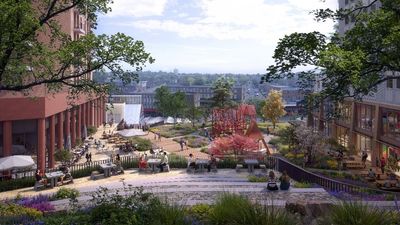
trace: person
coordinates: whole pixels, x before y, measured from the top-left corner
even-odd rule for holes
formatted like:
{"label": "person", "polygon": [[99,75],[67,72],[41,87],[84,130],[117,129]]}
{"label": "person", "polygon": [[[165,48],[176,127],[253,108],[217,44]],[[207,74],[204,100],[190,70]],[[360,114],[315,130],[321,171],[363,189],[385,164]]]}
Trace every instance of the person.
{"label": "person", "polygon": [[362,162],[365,169],[366,166],[366,161],[368,157],[368,155],[366,151],[364,150],[362,153]]}
{"label": "person", "polygon": [[120,157],[120,156],[118,153],[116,156],[116,163],[115,161],[116,165],[116,170],[117,170],[116,172],[120,171],[123,175],[124,171],[122,166],[122,163]]}
{"label": "person", "polygon": [[89,154],[87,153],[85,154],[86,162],[89,162]]}
{"label": "person", "polygon": [[385,166],[386,166],[386,162],[384,157],[382,157],[380,162],[380,166],[382,174],[384,174]]}
{"label": "person", "polygon": [[161,173],[162,171],[163,173],[163,169],[165,168],[162,168],[168,164],[168,157],[166,152],[164,152],[163,157],[162,155],[161,161],[158,167],[159,167]]}
{"label": "person", "polygon": [[368,172],[368,178],[375,179],[376,178],[376,174],[375,173],[372,169],[371,167]]}
{"label": "person", "polygon": [[287,173],[286,171],[283,171],[282,175],[279,179],[281,183],[280,184],[280,189],[283,190],[288,190],[290,186],[290,178]]}
{"label": "person", "polygon": [[89,162],[92,162],[92,156],[91,151],[88,155]]}
{"label": "person", "polygon": [[217,161],[215,157],[214,158],[214,154],[211,154],[208,166],[207,167],[209,173],[211,171],[211,167],[215,167],[216,168]]}
{"label": "person", "polygon": [[40,170],[36,170],[35,176],[36,182],[41,183],[45,185],[47,185],[47,180],[43,178],[40,174]]}
{"label": "person", "polygon": [[182,152],[183,150],[184,141],[182,137],[179,142],[181,150]]}
{"label": "person", "polygon": [[378,157],[376,157],[375,162],[376,167],[380,167],[379,161]]}
{"label": "person", "polygon": [[266,132],[267,136],[271,135],[270,134],[270,130],[269,127],[267,127]]}
{"label": "person", "polygon": [[161,136],[160,132],[156,133],[158,134],[158,140],[161,141]]}
{"label": "person", "polygon": [[118,153],[116,156],[116,161],[120,161],[121,159],[120,160],[120,155]]}
{"label": "person", "polygon": [[60,177],[61,182],[62,186],[64,184],[64,180],[69,179],[72,181],[72,176],[70,172],[68,167],[66,166],[62,166],[61,168],[60,166],[60,171],[64,173],[64,175]]}
{"label": "person", "polygon": [[191,168],[195,170],[196,169],[195,158],[194,160],[193,155],[194,154],[190,153],[188,159],[188,168]]}
{"label": "person", "polygon": [[139,170],[146,169],[147,167],[147,163],[146,156],[148,155],[142,156],[144,155],[140,156],[139,161]]}
{"label": "person", "polygon": [[275,174],[272,170],[269,172],[268,179],[269,177],[269,181],[276,181],[275,178]]}

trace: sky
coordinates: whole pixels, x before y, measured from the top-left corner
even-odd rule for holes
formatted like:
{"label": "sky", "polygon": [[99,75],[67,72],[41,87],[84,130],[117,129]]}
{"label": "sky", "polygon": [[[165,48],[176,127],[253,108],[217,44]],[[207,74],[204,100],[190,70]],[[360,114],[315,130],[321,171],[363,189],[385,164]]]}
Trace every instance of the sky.
{"label": "sky", "polygon": [[110,5],[113,11],[105,15],[100,15],[98,28],[94,33],[101,34],[111,34],[122,32],[144,42],[146,50],[156,59],[155,63],[147,65],[144,70],[172,72],[176,68],[179,72],[192,73],[239,73],[246,74],[265,73],[267,67],[274,62],[272,56],[279,39],[292,32],[304,32],[319,31],[327,35],[334,31],[334,25],[333,21],[323,22],[316,22],[310,13],[312,9],[326,8],[337,9],[337,0],[280,0],[114,0],[114,4]]}

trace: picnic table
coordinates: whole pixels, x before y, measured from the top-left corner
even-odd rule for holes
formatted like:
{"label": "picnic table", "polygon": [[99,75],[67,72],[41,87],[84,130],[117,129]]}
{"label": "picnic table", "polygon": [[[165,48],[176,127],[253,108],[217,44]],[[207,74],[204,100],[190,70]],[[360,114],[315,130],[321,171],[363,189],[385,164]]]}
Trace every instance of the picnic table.
{"label": "picnic table", "polygon": [[57,171],[48,173],[45,174],[47,179],[50,180],[50,187],[52,188],[56,186],[58,178],[62,177],[63,175],[64,177],[64,173],[61,171]]}
{"label": "picnic table", "polygon": [[112,163],[106,163],[104,164],[100,164],[100,166],[104,171],[104,177],[110,177],[111,175],[111,169],[116,167],[116,165]]}
{"label": "picnic table", "polygon": [[161,159],[149,159],[147,162],[150,167],[152,168],[152,172],[155,172],[155,169],[156,165],[159,165],[161,161]]}
{"label": "picnic table", "polygon": [[205,159],[196,159],[195,164],[199,166],[200,173],[201,172],[203,172],[204,166],[207,165],[208,165],[209,161]]}
{"label": "picnic table", "polygon": [[245,159],[244,162],[248,167],[249,174],[250,172],[251,174],[254,170],[254,166],[259,164],[258,160],[254,159]]}

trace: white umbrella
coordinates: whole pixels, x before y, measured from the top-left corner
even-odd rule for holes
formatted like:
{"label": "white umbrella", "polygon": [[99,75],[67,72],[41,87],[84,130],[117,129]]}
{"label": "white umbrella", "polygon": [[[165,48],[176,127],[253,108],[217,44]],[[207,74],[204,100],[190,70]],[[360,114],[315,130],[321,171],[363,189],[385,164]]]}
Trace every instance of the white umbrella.
{"label": "white umbrella", "polygon": [[4,171],[16,169],[32,168],[35,164],[31,156],[21,155],[12,155],[14,156],[9,156],[2,158],[0,158],[0,171]]}
{"label": "white umbrella", "polygon": [[127,137],[140,136],[148,134],[144,132],[140,129],[123,129],[125,130],[117,131],[117,133],[124,137]]}

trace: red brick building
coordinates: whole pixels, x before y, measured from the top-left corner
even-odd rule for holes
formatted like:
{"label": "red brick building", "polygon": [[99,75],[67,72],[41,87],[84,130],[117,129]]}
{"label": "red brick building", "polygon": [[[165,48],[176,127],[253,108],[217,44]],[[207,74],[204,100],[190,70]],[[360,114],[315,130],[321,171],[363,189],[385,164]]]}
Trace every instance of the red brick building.
{"label": "red brick building", "polygon": [[[49,94],[44,86],[35,87],[27,97],[20,93],[4,91],[0,92],[0,157],[19,154],[32,155],[37,161],[37,167],[41,170],[54,167],[55,163],[54,156],[55,149],[74,147],[78,140],[84,138],[86,129],[91,126],[99,127],[105,120],[105,98],[82,96],[72,102],[69,101],[67,90],[56,94]],[[62,30],[71,36],[74,41],[91,30],[85,15],[81,15],[77,9],[72,9],[56,17],[60,23]],[[49,38],[42,34],[38,35],[39,40],[45,42]],[[93,74],[88,74],[84,76],[90,80]]]}

